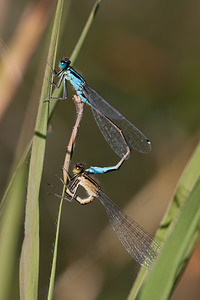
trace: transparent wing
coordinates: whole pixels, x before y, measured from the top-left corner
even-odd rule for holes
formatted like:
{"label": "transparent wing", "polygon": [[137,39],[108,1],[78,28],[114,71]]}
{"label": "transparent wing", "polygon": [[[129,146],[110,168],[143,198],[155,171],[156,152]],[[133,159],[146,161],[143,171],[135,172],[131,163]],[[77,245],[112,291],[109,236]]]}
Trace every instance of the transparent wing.
{"label": "transparent wing", "polygon": [[114,231],[123,245],[132,257],[141,265],[148,269],[151,269],[159,252],[160,244],[147,232],[136,222],[125,214],[110,198],[101,191],[100,191],[97,197],[105,208],[110,222]]}
{"label": "transparent wing", "polygon": [[104,137],[110,145],[112,149],[116,152],[116,154],[122,157],[127,153],[127,144],[131,150],[134,149],[142,153],[149,153],[151,150],[151,143],[144,134],[131,123],[127,120],[115,109],[108,103],[98,94],[92,89],[85,84],[83,94],[87,99],[89,104],[92,108],[93,114],[98,126],[102,133]]}
{"label": "transparent wing", "polygon": [[107,119],[96,110],[92,108],[93,115],[98,126],[102,134],[110,146],[113,150],[119,157],[123,157],[129,150],[129,146],[123,133],[113,122],[108,119]]}

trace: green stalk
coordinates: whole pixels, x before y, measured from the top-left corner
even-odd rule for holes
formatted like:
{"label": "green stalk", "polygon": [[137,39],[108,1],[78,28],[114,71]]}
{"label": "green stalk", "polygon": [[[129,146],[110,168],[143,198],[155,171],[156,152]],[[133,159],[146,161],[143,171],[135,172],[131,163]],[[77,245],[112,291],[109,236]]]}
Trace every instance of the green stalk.
{"label": "green stalk", "polygon": [[[35,129],[35,133],[33,138],[29,172],[27,194],[25,218],[25,232],[20,264],[20,293],[21,299],[37,299],[38,295],[39,260],[39,194],[42,174],[46,142],[46,136],[48,119],[49,103],[44,103],[44,100],[50,97],[50,84],[46,79],[49,74],[49,67],[47,64],[46,68],[41,95],[38,112]],[[60,25],[63,7],[63,0],[59,0],[57,6],[52,33],[48,58],[48,62],[52,65],[56,55]]]}
{"label": "green stalk", "polygon": [[[12,176],[3,197],[0,208],[0,219],[2,227],[8,229],[14,238],[9,241],[7,231],[5,235],[0,231],[0,266],[7,264],[7,273],[1,272],[0,277],[1,278],[0,299],[5,299],[10,290],[9,280],[6,279],[6,274],[11,278],[12,272],[10,266],[16,259],[14,255],[14,251],[17,247],[19,234],[22,223],[22,221],[25,193],[27,187],[27,201],[26,210],[25,233],[25,237],[20,265],[20,274],[21,280],[20,287],[21,299],[37,299],[38,281],[39,251],[39,217],[38,202],[40,185],[43,165],[46,142],[46,138],[47,120],[50,121],[56,106],[57,102],[43,103],[43,100],[50,97],[50,85],[47,80],[49,77],[49,66],[47,65],[45,73],[41,96],[35,129],[35,134],[24,153],[16,168],[12,171]],[[63,0],[58,2],[50,46],[50,49],[47,61],[50,65],[54,66],[56,56],[56,52],[58,40],[58,33],[60,25]],[[73,62],[76,59],[85,39],[101,1],[96,1],[92,12],[80,38],[73,52]],[[55,91],[54,96],[62,94],[62,88]],[[31,156],[29,173],[29,177],[27,176],[30,156]],[[21,185],[23,188],[20,193],[18,189]],[[58,241],[59,227],[56,236]],[[10,199],[15,202],[11,206]],[[18,212],[14,209],[18,207]],[[8,247],[12,251],[8,251]],[[28,177],[28,185],[27,184]]]}
{"label": "green stalk", "polygon": [[[57,256],[58,246],[58,242],[60,227],[61,215],[63,202],[63,198],[65,193],[65,186],[63,186],[62,197],[60,203],[57,224],[55,242],[54,249],[52,266],[50,280],[48,295],[48,300],[54,299],[53,298],[53,294],[55,278],[56,266]],[[77,43],[72,54],[71,59],[74,63],[79,53],[85,39],[93,22],[98,9],[101,2],[101,0],[97,0],[90,14],[85,26]],[[61,86],[60,89],[56,91],[55,92],[53,96],[58,98],[61,94],[62,90]],[[53,111],[55,106],[51,106],[50,115],[54,112]],[[66,164],[65,167],[67,167]]]}
{"label": "green stalk", "polygon": [[74,64],[75,61],[78,55],[79,54],[84,42],[89,31],[93,22],[100,5],[102,0],[97,0],[93,7],[91,12],[85,25],[82,32],[80,37],[72,53],[70,58],[73,64]]}
{"label": "green stalk", "polygon": [[26,190],[26,185],[23,183],[27,181],[28,168],[28,164],[23,164],[18,166],[17,171],[17,176],[10,188],[6,196],[3,207],[1,207],[0,234],[0,270],[1,268],[0,277],[0,298],[5,300],[10,299],[10,292],[12,287],[13,281],[13,274],[14,270],[17,266],[17,262],[19,258],[17,254],[19,240],[20,238],[20,234],[23,223],[24,201]]}
{"label": "green stalk", "polygon": [[[97,0],[94,5],[86,23],[82,32],[78,40],[70,58],[70,59],[73,65],[74,64],[78,56],[89,31],[92,25],[97,12],[99,7],[102,0]],[[63,92],[63,83],[59,89],[55,89],[53,93],[53,97],[60,98]],[[50,120],[57,104],[57,101],[51,101],[50,104],[49,118]]]}
{"label": "green stalk", "polygon": [[153,269],[150,273],[142,268],[135,282],[128,298],[130,300],[137,298],[138,299],[167,299],[172,292],[177,281],[184,269],[185,265],[191,254],[199,235],[198,227],[198,223],[200,219],[200,209],[199,202],[200,196],[199,192],[200,164],[200,143],[196,149],[183,174],[178,185],[172,202],[159,230],[158,231],[156,237],[161,240],[164,244],[162,248],[161,253]]}

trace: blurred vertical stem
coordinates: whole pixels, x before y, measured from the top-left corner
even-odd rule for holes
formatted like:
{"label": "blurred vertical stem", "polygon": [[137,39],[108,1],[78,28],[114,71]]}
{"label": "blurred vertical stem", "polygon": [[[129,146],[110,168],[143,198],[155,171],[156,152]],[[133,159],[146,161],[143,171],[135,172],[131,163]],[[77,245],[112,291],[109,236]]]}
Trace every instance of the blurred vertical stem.
{"label": "blurred vertical stem", "polygon": [[[50,97],[50,84],[46,79],[49,74],[49,67],[47,64],[45,73],[39,106],[35,129],[35,133],[33,138],[29,172],[27,192],[27,197],[25,217],[25,233],[20,264],[20,293],[21,299],[37,299],[38,295],[39,258],[39,193],[41,181],[43,166],[45,152],[48,117],[49,103],[44,103],[44,100]],[[63,0],[59,0],[57,6],[52,33],[48,58],[48,62],[53,65],[56,55],[60,26],[63,8]]]}
{"label": "blurred vertical stem", "polygon": [[[33,54],[36,50],[49,21],[50,16],[53,8],[55,4],[55,0],[40,0],[33,3],[30,1],[24,1],[24,5],[26,5],[23,11],[21,11],[21,15],[19,20],[15,27],[14,32],[8,44],[4,51],[1,50],[0,78],[0,88],[1,92],[0,105],[0,118],[1,120],[12,101],[15,99],[14,95],[17,89],[24,79],[24,75],[26,70],[29,65],[30,60]],[[10,22],[9,17],[9,11],[6,17],[7,21]],[[1,3],[6,2],[2,0]]]}
{"label": "blurred vertical stem", "polygon": [[83,30],[77,44],[76,45],[72,53],[70,58],[72,62],[72,64],[74,63],[82,47],[88,33],[93,22],[99,7],[102,1],[103,0],[97,0],[93,7],[93,8],[83,29]]}
{"label": "blurred vertical stem", "polygon": [[18,260],[17,250],[20,236],[20,231],[22,227],[24,208],[24,201],[26,190],[26,186],[24,183],[27,179],[28,168],[28,164],[22,164],[18,166],[17,173],[18,174],[7,194],[5,200],[4,204],[1,208],[0,235],[0,270],[1,268],[0,277],[0,299],[6,300],[10,299],[10,293],[12,289],[13,281],[13,275],[14,269],[19,265],[16,263]]}
{"label": "blurred vertical stem", "polygon": [[153,269],[150,273],[143,269],[139,273],[128,298],[130,300],[137,298],[141,300],[148,299],[158,300],[163,299],[169,299],[169,296],[172,292],[177,281],[185,267],[185,265],[191,254],[199,235],[198,225],[200,220],[200,208],[199,204],[200,194],[200,144],[199,144],[185,169],[177,187],[173,200],[164,218],[161,226],[156,235],[160,240],[165,241],[159,257]]}

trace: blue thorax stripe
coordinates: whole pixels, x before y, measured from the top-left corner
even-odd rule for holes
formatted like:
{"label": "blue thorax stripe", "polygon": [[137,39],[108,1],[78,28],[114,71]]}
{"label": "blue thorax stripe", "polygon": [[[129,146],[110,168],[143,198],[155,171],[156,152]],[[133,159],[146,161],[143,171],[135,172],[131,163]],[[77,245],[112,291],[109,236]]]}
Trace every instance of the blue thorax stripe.
{"label": "blue thorax stripe", "polygon": [[69,71],[76,79],[80,80],[82,84],[86,82],[85,81],[84,78],[71,67],[69,67]]}

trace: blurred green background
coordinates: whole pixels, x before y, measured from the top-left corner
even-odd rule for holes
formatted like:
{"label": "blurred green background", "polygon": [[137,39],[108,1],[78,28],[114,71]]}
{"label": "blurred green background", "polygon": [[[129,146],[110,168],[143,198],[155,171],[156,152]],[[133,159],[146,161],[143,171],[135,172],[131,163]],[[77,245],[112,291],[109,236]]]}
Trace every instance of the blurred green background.
{"label": "blurred green background", "polygon": [[[132,210],[125,210],[149,231],[153,233],[156,229],[165,212],[178,179],[199,138],[200,80],[200,1],[139,1],[102,1],[94,23],[74,67],[81,73],[89,85],[94,89],[146,135],[152,141],[152,151],[149,156],[134,152],[119,171],[96,177],[105,193],[123,208],[134,198]],[[6,81],[8,94],[13,89],[6,107],[1,114],[0,147],[0,190],[2,196],[6,186],[14,159],[22,154],[26,145],[32,136],[43,77],[51,23],[54,1],[7,1],[1,1],[0,14],[1,26],[1,62],[0,85],[3,89],[4,70],[7,66],[11,78]],[[105,238],[102,232],[108,223],[104,210],[96,200],[92,205],[81,206],[76,203],[65,203],[63,208],[57,267],[57,285],[55,291],[55,299],[126,299],[138,267],[131,259],[117,240],[112,232]],[[51,123],[53,131],[48,136],[40,200],[41,248],[40,273],[40,300],[46,296],[52,259],[52,252],[55,234],[59,199],[48,194],[63,190],[56,174],[60,176],[68,140],[70,136],[75,116],[75,108],[71,99],[73,92],[68,84],[68,100],[59,102]],[[118,162],[118,158],[111,150],[98,130],[89,107],[85,105],[84,114],[72,162],[85,162],[87,166],[93,165],[104,166],[112,165]],[[56,65],[60,58],[70,56],[95,1],[70,1],[69,12],[66,5],[66,19],[60,39]],[[200,273],[195,266],[200,265],[200,259],[197,253],[187,270],[172,299],[197,299],[200,291],[198,285]],[[36,16],[32,23],[32,29],[39,33],[37,39],[32,38],[33,44],[25,37],[23,49],[15,47],[20,39],[25,18],[34,12]],[[21,65],[17,65],[20,51],[29,52]],[[116,245],[105,255],[106,249],[112,238]],[[4,93],[0,101],[4,101]],[[55,185],[55,189],[47,184]]]}

